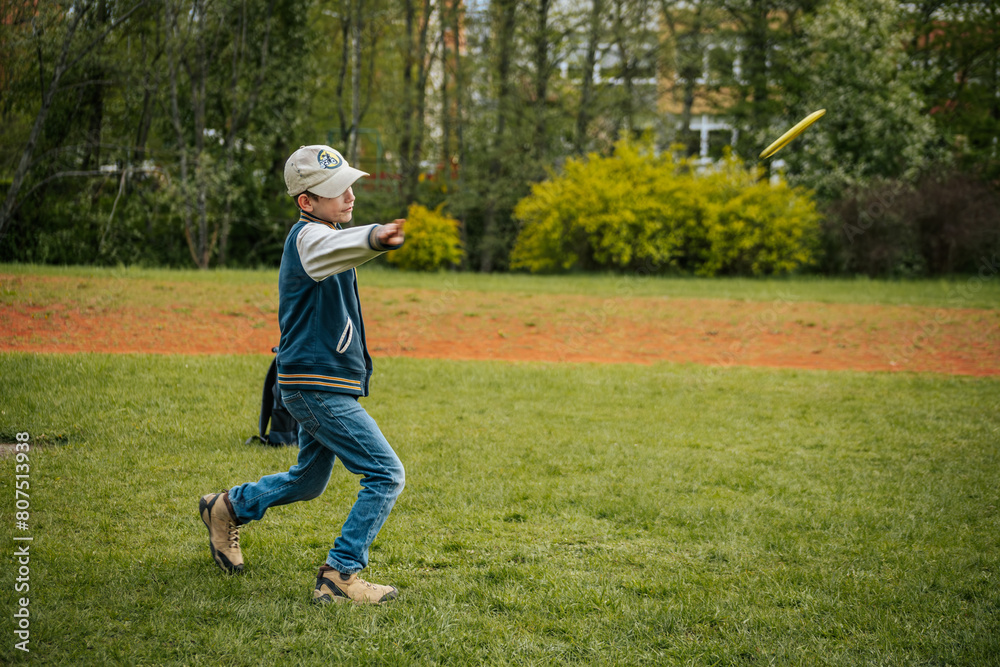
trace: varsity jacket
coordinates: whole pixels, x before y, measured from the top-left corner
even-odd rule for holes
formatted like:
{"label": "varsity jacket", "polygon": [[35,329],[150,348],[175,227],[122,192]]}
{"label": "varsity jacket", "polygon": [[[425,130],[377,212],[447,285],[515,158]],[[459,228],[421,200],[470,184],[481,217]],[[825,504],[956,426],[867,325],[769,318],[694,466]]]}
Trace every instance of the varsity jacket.
{"label": "varsity jacket", "polygon": [[279,314],[280,340],[277,356],[278,384],[282,390],[316,390],[367,396],[373,368],[366,344],[365,332],[358,292],[355,267],[385,252],[400,247],[382,245],[376,237],[380,224],[345,229],[302,211],[299,221],[292,227],[285,241],[279,272]]}

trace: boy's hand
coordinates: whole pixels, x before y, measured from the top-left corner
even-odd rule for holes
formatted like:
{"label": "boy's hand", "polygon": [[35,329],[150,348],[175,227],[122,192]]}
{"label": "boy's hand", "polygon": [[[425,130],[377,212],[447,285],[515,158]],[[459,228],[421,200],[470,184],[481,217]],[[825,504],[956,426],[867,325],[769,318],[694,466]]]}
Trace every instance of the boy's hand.
{"label": "boy's hand", "polygon": [[403,243],[405,236],[403,230],[406,219],[397,219],[390,223],[383,225],[378,231],[377,236],[379,243],[385,246],[396,246]]}

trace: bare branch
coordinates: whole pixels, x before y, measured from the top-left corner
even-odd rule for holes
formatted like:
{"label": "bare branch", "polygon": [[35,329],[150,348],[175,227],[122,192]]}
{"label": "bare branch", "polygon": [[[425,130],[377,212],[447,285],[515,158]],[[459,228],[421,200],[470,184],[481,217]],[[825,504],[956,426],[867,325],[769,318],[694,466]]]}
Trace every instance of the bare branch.
{"label": "bare branch", "polygon": [[[65,69],[67,70],[71,69],[81,60],[88,55],[90,51],[103,41],[113,30],[126,21],[134,13],[139,9],[148,3],[149,0],[140,0],[136,5],[117,20],[110,24],[101,35],[96,38],[80,52],[77,56]],[[84,10],[90,9],[88,5]]]}
{"label": "bare branch", "polygon": [[84,7],[74,17],[65,34],[61,52],[53,73],[52,79],[43,96],[42,103],[13,177],[0,213],[0,240],[5,235],[21,185],[26,177],[32,154],[35,148],[57,90],[61,77],[67,69],[66,62],[68,58],[72,40],[88,8]]}

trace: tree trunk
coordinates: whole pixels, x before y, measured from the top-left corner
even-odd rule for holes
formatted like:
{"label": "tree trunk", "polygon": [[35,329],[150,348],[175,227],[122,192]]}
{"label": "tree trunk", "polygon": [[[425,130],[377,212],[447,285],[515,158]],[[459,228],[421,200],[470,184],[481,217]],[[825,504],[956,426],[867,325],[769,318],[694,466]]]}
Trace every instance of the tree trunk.
{"label": "tree trunk", "polygon": [[403,67],[403,96],[400,145],[400,175],[402,183],[401,196],[401,216],[405,216],[411,195],[411,174],[413,170],[411,159],[414,127],[413,126],[414,104],[413,75],[416,45],[414,32],[415,26],[415,0],[404,0],[404,6],[406,45]]}
{"label": "tree trunk", "polygon": [[239,106],[238,90],[239,74],[242,67],[243,56],[246,45],[247,18],[246,9],[246,0],[242,0],[241,7],[239,30],[239,38],[233,40],[231,69],[229,129],[226,139],[226,182],[231,186],[225,188],[224,199],[224,209],[221,224],[219,243],[218,266],[225,266],[228,258],[228,243],[231,226],[233,197],[232,178],[235,167],[235,139],[237,132],[237,110]]}
{"label": "tree trunk", "polygon": [[534,157],[540,166],[547,158],[547,146],[548,142],[546,116],[547,92],[550,74],[549,52],[550,48],[548,19],[551,0],[538,0],[538,5],[536,11],[536,20],[534,44],[535,86],[535,104]]}
{"label": "tree trunk", "polygon": [[[177,52],[178,48],[186,45],[179,42],[177,18],[171,2],[165,3],[169,78],[170,78],[171,118],[178,147],[180,166],[180,191],[182,202],[182,217],[187,244],[195,265],[202,269],[207,268],[210,255],[207,222],[207,209],[206,205],[207,189],[201,163],[204,144],[204,106],[206,58],[204,40],[196,37],[198,60],[188,72],[191,86],[191,101],[194,120],[194,135],[195,143],[193,164],[195,191],[193,197],[191,191],[191,166],[188,162],[188,143],[182,123],[178,95],[178,66],[183,60]],[[205,20],[199,2],[196,0],[193,13],[200,20]]]}
{"label": "tree trunk", "polygon": [[[90,121],[87,136],[87,151],[81,166],[82,170],[99,169],[101,165],[101,137],[103,124],[105,91],[102,83],[96,83],[88,87],[87,100],[84,105],[90,109]],[[109,12],[106,0],[98,0],[94,17],[97,25],[102,27],[106,26],[109,20]],[[104,65],[99,59],[87,70],[87,77],[90,81],[101,82],[105,77],[105,70]],[[96,203],[96,192],[92,203]]]}
{"label": "tree trunk", "polygon": [[[455,171],[457,179],[461,185],[464,178],[465,160],[464,128],[464,71],[462,55],[462,37],[465,33],[462,29],[462,0],[452,0],[451,14],[452,30],[455,41],[454,64],[455,94],[455,129],[456,151],[455,155],[457,162]],[[465,216],[463,211],[459,218],[461,239],[463,248],[468,248],[468,236]],[[462,268],[468,269],[468,253],[463,253]]]}
{"label": "tree trunk", "polygon": [[629,8],[627,0],[616,0],[615,5],[614,30],[614,40],[619,52],[623,93],[621,97],[620,115],[616,123],[616,138],[631,137],[635,126],[635,96],[634,81],[639,62],[636,54],[644,52],[644,44],[640,41],[645,34],[645,25],[648,8],[645,0],[635,2],[637,14],[634,21],[629,20]]}
{"label": "tree trunk", "polygon": [[416,89],[416,100],[414,120],[413,145],[413,154],[411,162],[416,168],[413,173],[415,178],[411,183],[411,200],[416,198],[416,187],[419,177],[420,165],[423,160],[423,143],[425,136],[425,121],[428,77],[430,72],[434,57],[432,53],[428,53],[428,38],[432,8],[429,0],[424,0],[422,13],[423,21],[419,34]]}
{"label": "tree trunk", "polygon": [[[196,53],[197,59],[194,70],[197,75],[197,79],[192,75],[192,105],[194,113],[195,159],[195,176],[197,196],[198,250],[195,260],[199,268],[208,269],[212,251],[210,245],[207,212],[207,175],[205,171],[205,154],[206,104],[208,69],[207,41],[202,34],[196,41]],[[198,18],[203,33],[205,29],[205,0],[195,0],[193,12]]]}
{"label": "tree trunk", "polygon": [[340,145],[335,147],[342,151],[348,151],[352,128],[348,123],[344,105],[344,89],[348,70],[350,63],[350,39],[353,20],[352,16],[353,4],[352,0],[341,0],[341,50],[340,67],[336,91],[337,107],[340,130]]}
{"label": "tree trunk", "polygon": [[193,260],[197,263],[197,254],[193,236],[193,212],[188,193],[187,141],[184,133],[179,106],[177,73],[179,56],[176,51],[179,45],[177,18],[171,2],[164,3],[165,19],[164,23],[170,92],[170,118],[177,144],[180,172],[179,184],[181,204],[181,215],[187,244]]}
{"label": "tree trunk", "polygon": [[[72,41],[80,22],[91,7],[85,4],[75,12],[63,38],[63,44],[48,87],[43,94],[41,106],[35,120],[15,171],[0,213],[0,241],[4,237],[17,200],[17,196],[26,176],[31,163],[32,156],[54,99],[62,76],[68,68],[67,62]],[[44,75],[40,72],[40,78]]]}
{"label": "tree trunk", "polygon": [[[155,67],[163,52],[160,44],[150,44],[145,38],[141,43],[141,57],[143,64],[143,78],[142,82],[143,94],[142,110],[136,132],[135,144],[131,158],[133,164],[140,164],[145,160],[146,148],[153,119],[154,91],[160,90],[160,73]],[[158,24],[151,35],[162,37]],[[162,16],[157,12],[153,19],[157,20]],[[154,51],[151,58],[148,53],[150,49]]]}
{"label": "tree trunk", "polygon": [[503,170],[502,154],[505,140],[507,116],[513,103],[510,71],[513,61],[514,34],[517,4],[515,0],[498,0],[496,4],[498,15],[499,29],[497,39],[497,110],[496,129],[488,171],[489,177],[483,220],[483,234],[480,244],[480,271],[486,273],[493,271],[499,243],[497,226],[499,181]]}
{"label": "tree trunk", "polygon": [[615,138],[619,139],[628,132],[631,101],[631,87],[628,82],[630,50],[626,42],[627,37],[626,33],[624,11],[624,0],[615,0],[614,7],[614,22],[613,26],[614,42],[618,50],[621,72],[621,78],[624,84],[625,91],[621,98],[620,113],[615,116]]}
{"label": "tree trunk", "polygon": [[694,102],[698,76],[702,73],[702,49],[701,38],[703,2],[699,0],[695,6],[694,19],[686,40],[685,57],[680,73],[683,80],[683,104],[681,118],[681,140],[688,148],[688,154],[696,154],[700,149],[700,140],[691,128],[692,111]]}
{"label": "tree trunk", "polygon": [[352,38],[352,121],[349,145],[349,163],[356,166],[358,162],[359,148],[359,135],[361,116],[361,72],[363,16],[363,0],[353,0],[354,9],[351,34]]}
{"label": "tree trunk", "polygon": [[[244,0],[241,18],[241,32],[238,49],[234,46],[233,66],[231,95],[232,99],[232,107],[229,120],[229,129],[226,139],[227,161],[226,168],[227,182],[231,184],[236,168],[236,145],[238,136],[248,127],[257,102],[267,68],[268,58],[268,50],[275,0],[271,0],[268,5],[264,36],[260,48],[260,58],[257,73],[247,101],[241,105],[237,95],[240,70],[244,67],[244,55],[246,48],[246,32],[249,20],[246,14],[246,4]],[[225,205],[219,232],[218,257],[218,266],[225,266],[228,259],[228,244],[232,223],[232,203],[233,187],[227,187],[225,194]]]}
{"label": "tree trunk", "polygon": [[601,26],[604,4],[604,0],[592,0],[592,7],[590,15],[584,70],[581,82],[581,99],[576,118],[575,149],[578,154],[582,154],[586,151],[588,129],[592,115],[591,111],[594,99],[594,72],[597,60],[597,49],[601,34]]}
{"label": "tree trunk", "polygon": [[766,104],[769,98],[768,81],[768,61],[769,42],[768,3],[762,0],[753,0],[748,21],[747,44],[747,70],[752,102],[751,111],[751,131],[764,129],[767,125],[769,114]]}
{"label": "tree trunk", "polygon": [[[441,158],[443,178],[449,178],[450,172],[452,151],[451,150],[451,139],[452,131],[448,68],[449,62],[448,54],[449,48],[447,33],[451,26],[449,11],[453,11],[446,1],[441,1],[439,7],[439,16],[440,28],[439,37],[441,53],[441,121],[442,135]],[[455,37],[457,47],[457,34],[453,33]]]}
{"label": "tree trunk", "polygon": [[465,85],[464,70],[462,55],[462,37],[465,33],[462,27],[462,0],[453,0],[451,17],[453,24],[453,33],[455,40],[455,131],[459,178],[461,178],[461,171],[465,163],[464,124],[464,89]]}
{"label": "tree trunk", "polygon": [[406,0],[405,5],[406,26],[408,46],[404,66],[404,111],[403,134],[400,142],[402,186],[402,214],[405,215],[406,208],[415,198],[422,152],[424,115],[426,103],[426,86],[429,67],[427,52],[427,38],[430,21],[430,0],[423,0],[420,16],[416,16],[415,0]]}

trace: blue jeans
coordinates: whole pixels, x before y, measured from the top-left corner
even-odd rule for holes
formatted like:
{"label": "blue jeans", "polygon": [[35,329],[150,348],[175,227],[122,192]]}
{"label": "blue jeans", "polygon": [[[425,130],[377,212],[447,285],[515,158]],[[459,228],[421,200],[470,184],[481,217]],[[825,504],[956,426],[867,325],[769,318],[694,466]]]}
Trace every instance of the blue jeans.
{"label": "blue jeans", "polygon": [[337,457],[351,473],[362,475],[361,490],[325,563],[341,573],[356,573],[367,566],[370,546],[387,518],[405,484],[404,468],[377,425],[354,396],[320,391],[282,391],[282,398],[288,410],[299,424],[299,453],[297,463],[286,472],[264,476],[257,482],[246,483],[229,490],[229,498],[240,523],[261,519],[267,508],[315,498],[322,494],[328,483]]}

